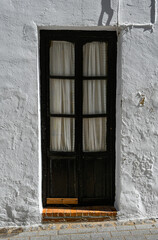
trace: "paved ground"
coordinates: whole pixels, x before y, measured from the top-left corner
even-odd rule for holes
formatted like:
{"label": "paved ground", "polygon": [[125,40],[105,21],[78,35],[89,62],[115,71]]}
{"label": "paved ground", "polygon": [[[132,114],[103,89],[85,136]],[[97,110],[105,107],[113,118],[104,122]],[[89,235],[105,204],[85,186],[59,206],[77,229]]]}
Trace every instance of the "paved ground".
{"label": "paved ground", "polygon": [[113,240],[133,240],[137,239],[141,240],[148,239],[154,240],[158,240],[158,220],[144,220],[146,221],[126,222],[115,221],[111,222],[98,222],[62,223],[45,224],[38,226],[29,227],[21,228],[23,227],[15,228],[17,227],[7,228],[0,228],[0,240],[6,239],[9,240]]}

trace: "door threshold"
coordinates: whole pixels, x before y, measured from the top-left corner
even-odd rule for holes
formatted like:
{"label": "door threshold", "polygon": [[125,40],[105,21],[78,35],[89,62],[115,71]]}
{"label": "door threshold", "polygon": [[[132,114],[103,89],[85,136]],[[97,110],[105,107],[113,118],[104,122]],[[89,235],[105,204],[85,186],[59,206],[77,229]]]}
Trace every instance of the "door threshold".
{"label": "door threshold", "polygon": [[42,216],[42,222],[72,222],[76,221],[80,222],[81,221],[108,221],[112,220],[112,221],[116,220],[117,214],[117,213],[116,209],[112,206],[107,206],[101,205],[103,206],[75,206],[71,207],[71,206],[47,207],[43,209]]}

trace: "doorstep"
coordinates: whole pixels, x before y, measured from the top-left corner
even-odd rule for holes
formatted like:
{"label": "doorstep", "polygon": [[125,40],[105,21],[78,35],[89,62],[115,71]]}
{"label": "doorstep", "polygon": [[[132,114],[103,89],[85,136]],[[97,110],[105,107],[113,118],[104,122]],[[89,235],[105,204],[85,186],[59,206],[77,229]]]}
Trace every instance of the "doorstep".
{"label": "doorstep", "polygon": [[105,221],[116,220],[117,213],[116,209],[112,206],[92,206],[76,207],[78,206],[73,207],[65,206],[61,207],[57,206],[59,207],[47,207],[43,209],[42,216],[42,222],[61,222],[88,221]]}

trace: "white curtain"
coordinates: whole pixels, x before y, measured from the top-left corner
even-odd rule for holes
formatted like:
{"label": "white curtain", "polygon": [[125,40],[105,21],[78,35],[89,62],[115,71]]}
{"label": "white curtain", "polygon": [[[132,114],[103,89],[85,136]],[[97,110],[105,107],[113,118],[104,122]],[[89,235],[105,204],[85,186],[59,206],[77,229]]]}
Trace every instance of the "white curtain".
{"label": "white curtain", "polygon": [[63,76],[73,76],[74,74],[74,44],[64,41],[53,41],[51,42],[50,51],[50,75]]}
{"label": "white curtain", "polygon": [[74,119],[72,118],[66,118],[52,117],[50,121],[50,128],[51,136],[50,140],[51,150],[56,151],[74,151],[74,134],[75,136],[74,129]]}
{"label": "white curtain", "polygon": [[86,76],[106,76],[107,72],[107,44],[104,42],[90,42],[92,43],[88,43],[83,46],[83,75]]}
{"label": "white curtain", "polygon": [[[107,72],[107,44],[103,42],[93,42],[83,45],[83,76],[106,76]],[[83,114],[99,114],[106,113],[106,80],[83,80]],[[106,118],[97,118],[87,118],[83,119],[83,151],[106,151]]]}
{"label": "white curtain", "polygon": [[[50,81],[50,112],[56,114],[74,114],[74,80],[66,79],[55,79],[51,78]],[[52,41],[50,48],[50,75],[59,76],[74,76],[74,46],[72,43],[64,41]],[[75,126],[73,118],[66,118],[52,117],[50,121],[50,145],[51,150],[56,151],[74,151],[74,126]]]}
{"label": "white curtain", "polygon": [[74,80],[64,79],[50,79],[50,111],[51,113],[62,114],[73,114],[74,112]]}
{"label": "white curtain", "polygon": [[84,80],[83,83],[83,114],[93,114],[106,113],[106,80]]}
{"label": "white curtain", "polygon": [[85,118],[83,121],[83,151],[104,151],[106,150],[106,118]]}
{"label": "white curtain", "polygon": [[[50,48],[50,73],[52,77],[50,80],[50,112],[56,114],[75,114],[74,103],[74,80],[72,80],[67,77],[67,79],[53,79],[53,76],[74,76],[74,45],[71,43],[63,41],[52,41]],[[75,118],[55,117],[51,117],[50,124],[50,136],[51,150],[56,151],[74,151],[75,127]],[[83,114],[99,114],[106,113],[106,80],[83,80]],[[83,46],[83,76],[106,76],[106,61],[107,49],[106,43],[100,42],[91,42],[93,43],[88,43]],[[98,118],[94,116],[94,118],[83,118],[83,151],[106,151],[106,117]]]}

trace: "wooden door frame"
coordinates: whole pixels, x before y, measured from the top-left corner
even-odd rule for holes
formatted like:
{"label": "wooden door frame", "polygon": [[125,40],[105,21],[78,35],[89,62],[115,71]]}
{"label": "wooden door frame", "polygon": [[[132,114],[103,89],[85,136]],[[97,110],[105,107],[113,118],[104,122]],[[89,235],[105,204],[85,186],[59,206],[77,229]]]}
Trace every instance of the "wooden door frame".
{"label": "wooden door frame", "polygon": [[[112,169],[115,170],[115,136],[116,102],[116,51],[116,42],[117,44],[116,32],[108,31],[89,31],[67,30],[40,30],[40,73],[41,83],[40,87],[41,93],[41,129],[42,151],[42,192],[43,206],[46,206],[47,191],[48,191],[49,186],[48,155],[49,149],[48,144],[50,137],[49,131],[47,131],[47,127],[49,124],[47,116],[49,109],[49,86],[47,82],[49,78],[49,74],[48,70],[49,64],[49,44],[51,40],[57,40],[61,39],[65,40],[72,42],[78,37],[78,34],[82,35],[84,40],[83,41],[87,42],[90,38],[97,41],[97,39],[108,40],[110,51],[108,51],[108,61],[110,62],[109,71],[109,75],[112,80],[108,82],[108,87],[109,91],[107,93],[107,99],[108,103],[107,103],[110,121],[109,120],[110,125],[108,127],[107,135],[110,136],[109,140],[107,144],[109,159],[112,165]],[[115,171],[113,171],[112,176],[112,182],[111,186],[112,190],[112,196],[113,202],[115,195]],[[92,154],[95,155],[95,153]]]}

